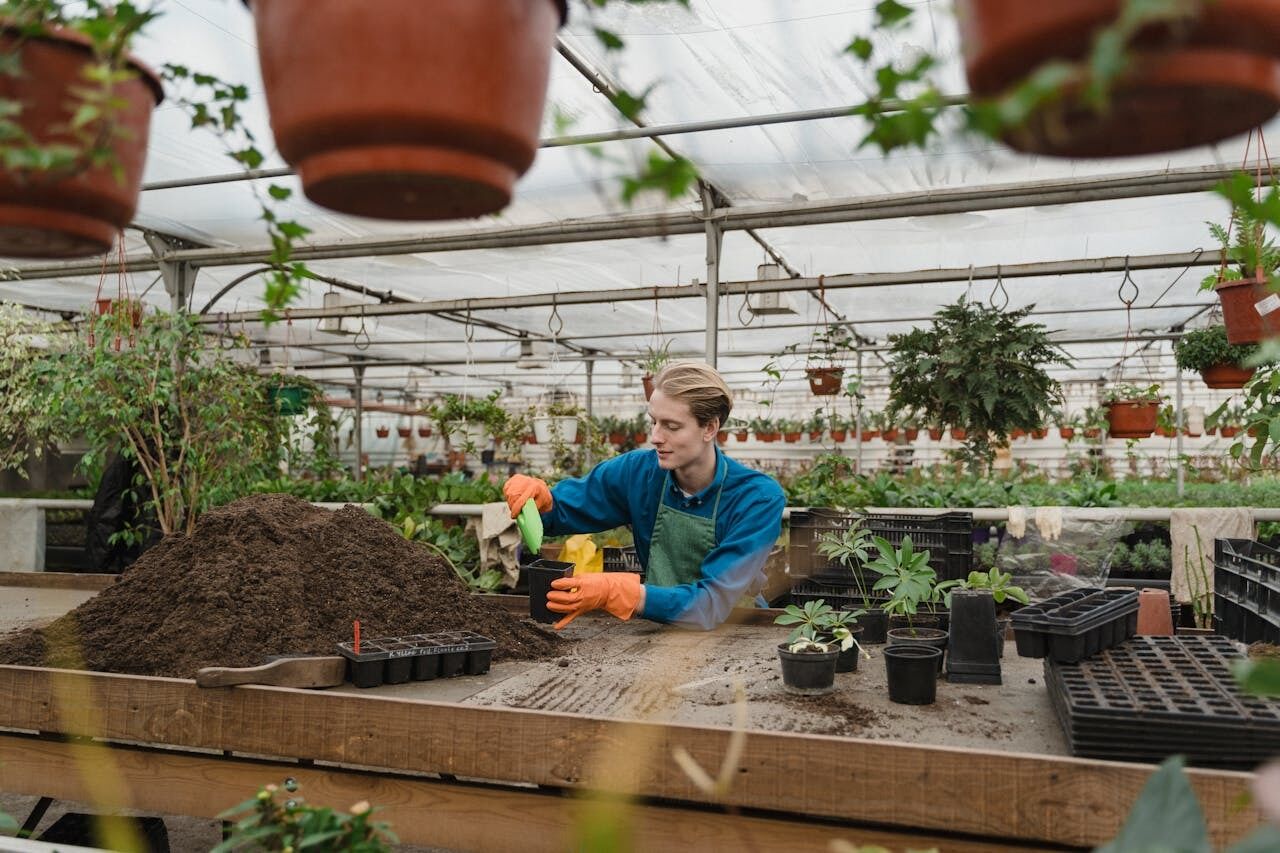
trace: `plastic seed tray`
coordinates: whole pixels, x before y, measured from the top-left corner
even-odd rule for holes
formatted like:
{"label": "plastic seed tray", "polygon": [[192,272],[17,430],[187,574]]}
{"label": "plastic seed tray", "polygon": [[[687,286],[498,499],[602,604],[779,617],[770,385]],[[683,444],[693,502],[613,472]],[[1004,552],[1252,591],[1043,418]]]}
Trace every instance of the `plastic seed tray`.
{"label": "plastic seed tray", "polygon": [[844,532],[858,520],[874,535],[883,537],[897,546],[909,534],[915,549],[930,551],[930,566],[941,580],[966,578],[971,568],[973,551],[972,539],[973,523],[972,513],[960,512],[926,515],[872,513],[865,515],[857,515],[833,509],[815,508],[809,510],[792,512],[789,521],[789,557],[791,572],[795,575],[826,583],[851,583],[850,570],[820,554],[817,546],[823,534]]}
{"label": "plastic seed tray", "polygon": [[1020,608],[1011,615],[1018,654],[1025,657],[1041,658],[1046,656],[1057,662],[1075,662],[1094,655],[1133,636],[1137,626],[1138,594],[1135,590],[1083,588],[1059,595],[1038,604]]}
{"label": "plastic seed tray", "polygon": [[1045,661],[1045,678],[1052,704],[1068,738],[1073,756],[1158,763],[1173,754],[1185,754],[1192,765],[1249,771],[1280,752],[1280,702],[1240,694],[1230,673],[1231,664],[1242,657],[1233,642],[1221,636],[1203,637],[1138,637],[1093,658],[1074,663]]}
{"label": "plastic seed tray", "polygon": [[640,562],[634,546],[620,547],[605,546],[603,550],[603,571],[608,572],[629,572],[643,574],[644,569]]}
{"label": "plastic seed tray", "polygon": [[338,652],[347,659],[347,677],[356,687],[367,688],[416,680],[430,680],[435,678],[485,674],[489,669],[495,641],[478,634],[463,631],[411,635],[363,640],[358,655],[350,641],[337,644]]}

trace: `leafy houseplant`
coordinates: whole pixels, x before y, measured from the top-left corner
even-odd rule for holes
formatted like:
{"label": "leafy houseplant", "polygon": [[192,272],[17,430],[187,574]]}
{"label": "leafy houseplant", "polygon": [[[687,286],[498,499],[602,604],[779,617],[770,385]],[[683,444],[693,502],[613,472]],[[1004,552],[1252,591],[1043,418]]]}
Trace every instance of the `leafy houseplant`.
{"label": "leafy houseplant", "polygon": [[1199,372],[1208,387],[1217,389],[1242,388],[1256,370],[1245,365],[1257,351],[1257,346],[1252,344],[1234,345],[1229,343],[1225,327],[1216,325],[1184,333],[1174,344],[1176,362],[1181,369]]}
{"label": "leafy houseplant", "polygon": [[537,443],[542,444],[562,445],[574,443],[578,437],[579,420],[581,416],[581,410],[571,402],[556,400],[542,407],[539,413],[531,415],[530,419]]}
{"label": "leafy houseplant", "polygon": [[930,327],[891,337],[890,413],[912,412],[928,420],[965,430],[965,457],[975,472],[987,469],[994,457],[995,447],[1006,443],[1013,428],[1036,429],[1049,418],[1060,397],[1059,385],[1044,370],[1050,364],[1070,364],[1064,355],[1051,343],[1044,326],[1026,321],[1030,307],[1006,313],[977,303],[963,299],[936,312]]}
{"label": "leafy houseplant", "polygon": [[1156,430],[1158,418],[1158,411],[1162,397],[1157,383],[1147,386],[1137,386],[1130,384],[1121,384],[1107,389],[1102,396],[1102,403],[1107,412],[1109,435],[1113,438],[1127,439],[1148,437]]}
{"label": "leafy houseplant", "polygon": [[496,389],[484,397],[470,397],[463,395],[445,394],[438,403],[431,404],[426,409],[427,414],[434,420],[453,448],[473,452],[488,442],[489,437],[501,431],[508,415],[496,402],[501,395],[501,389]]}
{"label": "leafy houseplant", "polygon": [[[835,640],[825,641],[818,637],[827,628],[833,609],[822,600],[807,601],[803,607],[789,605],[775,620],[775,624],[793,626],[787,641],[777,646],[785,686],[792,691],[811,694],[829,692],[833,687],[839,651],[830,647]],[[846,640],[850,646],[854,643],[851,633]]]}
{"label": "leafy houseplant", "polygon": [[855,342],[852,332],[847,326],[839,324],[828,324],[812,334],[805,372],[809,382],[811,393],[818,396],[833,396],[841,391],[844,370],[839,363],[844,354],[854,348]]}
{"label": "leafy houseplant", "polygon": [[910,535],[905,535],[901,544],[896,547],[884,537],[873,536],[873,543],[878,553],[875,559],[865,564],[867,568],[881,576],[872,587],[872,592],[881,591],[889,593],[889,600],[882,606],[886,614],[901,616],[905,619],[913,637],[919,632],[913,623],[923,605],[932,613],[947,590],[956,585],[958,581],[937,582],[936,572],[928,565],[930,556],[928,550],[915,550]]}
{"label": "leafy houseplant", "polygon": [[386,823],[372,821],[375,810],[365,801],[354,804],[347,814],[326,807],[308,806],[296,792],[298,785],[287,783],[283,793],[275,783],[262,787],[254,797],[218,815],[222,819],[233,822],[231,835],[212,849],[212,853],[228,853],[244,849],[275,850],[356,851],[360,853],[389,853],[399,841]]}
{"label": "leafy houseplant", "polygon": [[1085,439],[1098,439],[1108,424],[1107,409],[1101,405],[1096,407],[1086,407],[1082,416],[1083,432]]}
{"label": "leafy houseplant", "polygon": [[646,347],[646,352],[640,363],[640,367],[643,373],[642,380],[646,401],[651,397],[654,389],[653,378],[670,360],[669,350],[671,345],[671,341],[664,341],[659,347]]}
{"label": "leafy houseplant", "polygon": [[1269,282],[1280,267],[1280,252],[1267,232],[1268,222],[1249,204],[1238,204],[1241,192],[1251,202],[1252,183],[1246,175],[1237,175],[1230,190],[1234,204],[1228,227],[1209,222],[1210,233],[1220,242],[1223,263],[1217,273],[1203,278],[1200,290],[1215,290],[1222,304],[1225,332],[1229,344],[1250,344],[1280,334],[1280,309],[1261,313],[1259,306],[1269,304],[1270,294]]}
{"label": "leafy houseplant", "polygon": [[[1272,364],[1260,369],[1245,386],[1242,404],[1232,408],[1227,401],[1206,420],[1206,424],[1213,423],[1220,425],[1223,437],[1234,437],[1239,426],[1244,426],[1244,433],[1229,449],[1232,458],[1247,460],[1254,469],[1263,469],[1265,456],[1269,451],[1272,455],[1280,451],[1280,364]],[[1253,442],[1246,456],[1246,444],[1251,437]]]}
{"label": "leafy houseplant", "polygon": [[[1025,605],[1029,603],[1029,597],[1023,588],[1011,584],[1012,574],[1000,571],[994,564],[994,555],[988,571],[971,571],[966,579],[956,584],[956,588],[971,590],[990,590],[997,606],[1003,604],[1006,600],[1011,599]],[[946,603],[950,606],[948,591]]]}

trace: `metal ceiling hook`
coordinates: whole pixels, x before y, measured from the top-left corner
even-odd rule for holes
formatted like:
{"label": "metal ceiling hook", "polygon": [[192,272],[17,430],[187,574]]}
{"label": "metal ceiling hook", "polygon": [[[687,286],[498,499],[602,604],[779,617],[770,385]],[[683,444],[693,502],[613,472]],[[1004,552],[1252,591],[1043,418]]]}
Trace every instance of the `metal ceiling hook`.
{"label": "metal ceiling hook", "polygon": [[[1126,256],[1125,261],[1124,276],[1117,292],[1119,300],[1124,304],[1126,308],[1131,308],[1139,297],[1140,293],[1139,288],[1135,281],[1131,277],[1129,268],[1130,260],[1129,256]],[[1126,284],[1132,287],[1132,297],[1126,299],[1125,292]]]}
{"label": "metal ceiling hook", "polygon": [[[1003,312],[1008,306],[1010,300],[1008,292],[1003,283],[1001,271],[1001,266],[997,265],[997,270],[996,284],[993,288],[988,301],[991,308]],[[997,294],[1002,298],[1001,304],[996,304]]]}

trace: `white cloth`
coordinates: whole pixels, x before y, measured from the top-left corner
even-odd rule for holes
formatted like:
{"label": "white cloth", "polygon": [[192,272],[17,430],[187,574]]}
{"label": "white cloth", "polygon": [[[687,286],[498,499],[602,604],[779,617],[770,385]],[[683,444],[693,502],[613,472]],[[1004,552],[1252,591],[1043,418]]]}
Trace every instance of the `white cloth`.
{"label": "white cloth", "polygon": [[510,515],[510,509],[504,501],[484,504],[480,518],[468,518],[467,529],[475,534],[479,545],[480,565],[481,569],[498,568],[503,572],[507,587],[514,587],[518,579],[519,570],[515,550],[521,536],[514,520]]}
{"label": "white cloth", "polygon": [[1214,581],[1214,541],[1218,538],[1254,538],[1255,527],[1251,509],[1240,507],[1210,507],[1206,508],[1172,508],[1170,519],[1171,553],[1171,591],[1176,600],[1183,603],[1191,603],[1197,594],[1205,597],[1208,608],[1212,608]]}
{"label": "white cloth", "polygon": [[1051,506],[1041,506],[1035,508],[1035,523],[1042,539],[1048,542],[1056,541],[1062,536],[1063,522],[1063,513],[1061,507]]}
{"label": "white cloth", "polygon": [[1024,537],[1026,532],[1026,508],[1022,506],[1008,506],[1008,518],[1006,524],[1006,530],[1010,536],[1016,539],[1020,539]]}

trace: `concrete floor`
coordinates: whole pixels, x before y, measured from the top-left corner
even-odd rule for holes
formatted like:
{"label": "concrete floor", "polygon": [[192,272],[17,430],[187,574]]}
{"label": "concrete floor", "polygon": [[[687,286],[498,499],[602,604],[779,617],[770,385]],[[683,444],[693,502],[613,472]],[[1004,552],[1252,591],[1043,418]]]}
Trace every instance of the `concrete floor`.
{"label": "concrete floor", "polygon": [[[837,675],[836,692],[824,697],[796,697],[783,689],[776,649],[783,636],[778,627],[733,625],[708,633],[681,631],[638,620],[626,622],[595,615],[577,620],[561,634],[569,641],[562,656],[554,660],[495,664],[487,675],[392,685],[362,691],[350,685],[333,689],[381,697],[412,698],[729,727],[740,712],[739,690],[745,697],[747,729],[803,732],[1045,754],[1067,754],[1066,743],[1043,686],[1042,661],[1016,657],[1012,642],[1006,643],[1002,685],[954,685],[940,679],[935,705],[899,706],[888,701],[881,646],[867,646],[870,660],[861,660],[857,672]],[[91,597],[94,592],[0,586],[0,633],[49,621]],[[217,821],[166,815],[172,851],[206,851],[221,839]],[[33,798],[0,793],[0,808],[22,821],[37,801]],[[93,811],[81,804],[56,803],[40,825],[47,828],[63,811]],[[405,853],[427,850],[403,845]]]}

